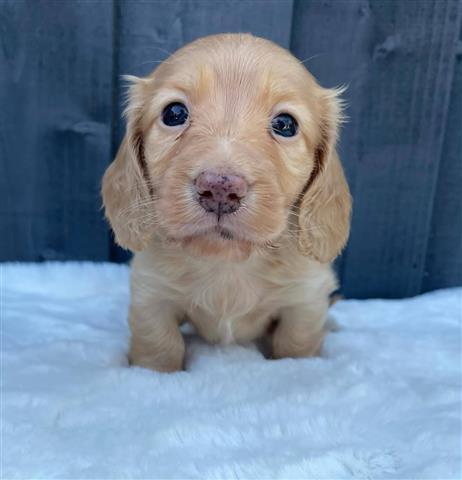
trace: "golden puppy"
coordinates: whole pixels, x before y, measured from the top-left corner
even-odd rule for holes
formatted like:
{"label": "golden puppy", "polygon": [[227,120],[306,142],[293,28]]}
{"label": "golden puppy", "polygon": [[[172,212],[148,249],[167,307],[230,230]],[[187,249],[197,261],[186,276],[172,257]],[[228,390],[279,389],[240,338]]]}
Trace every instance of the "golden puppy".
{"label": "golden puppy", "polygon": [[330,263],[339,253],[348,238],[351,203],[350,195],[335,148],[340,112],[337,91],[321,88],[300,62],[285,50],[266,40],[245,34],[225,34],[200,39],[180,49],[145,79],[133,78],[127,111],[127,133],[114,162],[108,169],[103,180],[103,197],[107,215],[120,245],[136,252],[132,266],[130,324],[132,336],[129,357],[130,363],[161,371],[174,371],[182,368],[186,349],[179,325],[187,320],[210,342],[248,342],[264,335],[273,319],[279,320],[272,336],[272,354],[275,358],[311,356],[319,352],[323,337],[329,294],[337,287]]}

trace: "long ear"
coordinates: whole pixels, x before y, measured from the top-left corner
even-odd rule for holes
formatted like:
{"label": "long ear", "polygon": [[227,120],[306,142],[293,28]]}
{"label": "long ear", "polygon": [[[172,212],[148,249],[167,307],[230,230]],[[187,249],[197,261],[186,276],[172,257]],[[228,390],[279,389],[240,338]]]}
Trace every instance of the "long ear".
{"label": "long ear", "polygon": [[351,208],[351,198],[348,186],[335,148],[338,126],[341,116],[340,102],[337,97],[338,91],[323,90],[321,116],[320,139],[315,151],[315,164],[313,172],[305,187],[303,194],[299,202],[299,250],[304,255],[312,257],[322,263],[333,261],[343,248],[349,235]]}
{"label": "long ear", "polygon": [[130,87],[128,107],[126,111],[127,123],[127,132],[114,161],[105,172],[102,184],[102,193],[106,216],[109,220],[114,231],[117,243],[124,248],[136,251],[143,250],[153,233],[153,217],[152,208],[153,192],[145,157],[141,122],[144,100],[144,88],[145,80],[130,78],[135,83]]}

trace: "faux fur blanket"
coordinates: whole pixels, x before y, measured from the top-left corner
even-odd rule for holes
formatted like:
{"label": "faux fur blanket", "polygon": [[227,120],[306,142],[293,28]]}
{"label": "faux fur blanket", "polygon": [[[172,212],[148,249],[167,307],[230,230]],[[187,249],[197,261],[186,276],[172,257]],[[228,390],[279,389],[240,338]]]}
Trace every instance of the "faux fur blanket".
{"label": "faux fur blanket", "polygon": [[174,374],[161,374],[139,368],[127,368],[127,342],[128,270],[125,266],[83,263],[3,264],[1,268],[2,479],[118,479],[127,478],[242,479],[461,478],[461,329],[462,289],[444,290],[405,300],[340,301],[330,310],[340,329],[328,335],[321,358],[267,361],[254,346],[209,346],[193,335],[188,337],[186,371]]}

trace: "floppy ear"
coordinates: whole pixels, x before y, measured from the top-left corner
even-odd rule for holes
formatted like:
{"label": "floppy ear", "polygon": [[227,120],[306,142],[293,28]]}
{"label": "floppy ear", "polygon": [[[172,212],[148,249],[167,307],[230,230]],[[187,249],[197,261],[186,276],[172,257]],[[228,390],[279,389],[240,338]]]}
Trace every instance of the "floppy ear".
{"label": "floppy ear", "polygon": [[338,127],[341,117],[340,103],[337,97],[338,92],[334,90],[323,90],[321,101],[320,139],[315,149],[315,163],[313,171],[305,187],[299,202],[299,250],[304,255],[312,257],[322,263],[333,261],[343,248],[349,235],[351,208],[351,198],[348,186],[335,148]]}
{"label": "floppy ear", "polygon": [[127,120],[127,131],[114,161],[105,172],[102,184],[102,193],[106,216],[110,222],[118,244],[124,248],[136,251],[143,250],[153,233],[153,214],[152,210],[153,198],[152,182],[149,177],[144,151],[143,134],[141,122],[145,95],[144,87],[148,81],[131,77],[128,79],[134,82],[129,91],[129,103],[125,113]]}

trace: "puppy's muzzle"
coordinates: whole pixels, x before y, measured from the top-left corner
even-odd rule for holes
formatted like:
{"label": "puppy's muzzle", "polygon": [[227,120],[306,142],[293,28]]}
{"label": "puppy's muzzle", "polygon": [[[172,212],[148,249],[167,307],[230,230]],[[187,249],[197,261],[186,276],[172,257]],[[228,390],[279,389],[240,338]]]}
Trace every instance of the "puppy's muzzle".
{"label": "puppy's muzzle", "polygon": [[241,203],[247,194],[248,186],[244,178],[236,175],[222,175],[210,172],[203,172],[195,179],[196,199],[205,211],[214,213],[219,217],[222,215],[232,213],[236,211],[241,207]]}

